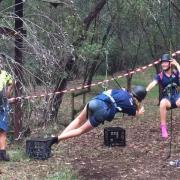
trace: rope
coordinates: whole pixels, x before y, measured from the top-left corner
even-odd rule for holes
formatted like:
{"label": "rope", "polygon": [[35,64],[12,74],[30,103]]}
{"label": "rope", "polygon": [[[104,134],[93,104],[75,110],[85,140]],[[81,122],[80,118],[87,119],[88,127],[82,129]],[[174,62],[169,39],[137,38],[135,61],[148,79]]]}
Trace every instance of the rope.
{"label": "rope", "polygon": [[[169,0],[169,50],[171,55],[172,49],[172,40],[171,36],[172,38],[171,32],[172,34],[172,24],[171,9],[171,0]],[[172,139],[173,133],[173,124],[172,120],[173,121],[172,119],[173,111],[171,107],[170,116],[170,120],[171,124],[170,129],[170,136],[169,149],[169,153],[166,159],[169,159],[171,157],[172,147],[172,141],[173,137]],[[171,96],[173,92],[172,93],[173,89],[172,91],[173,86],[172,85],[173,83],[172,78],[172,74],[170,80],[171,84],[170,93],[170,99],[171,97]]]}
{"label": "rope", "polygon": [[173,120],[172,116],[173,112],[171,108],[170,118],[171,122],[170,131],[170,138],[169,149],[169,153],[166,159],[169,159],[171,157],[172,147],[172,141],[173,137],[172,139],[173,133]]}
{"label": "rope", "polygon": [[[106,91],[108,87],[108,82],[107,82],[108,78],[107,75],[108,77],[108,73],[110,73],[110,71],[108,63],[108,51],[105,51],[106,57],[106,71],[105,80],[107,83],[104,83],[103,82],[102,86],[104,89]],[[120,84],[114,76],[115,75],[111,74],[112,78],[114,78],[114,80],[120,89],[122,88]]]}
{"label": "rope", "polygon": [[169,40],[169,50],[171,55],[172,47],[172,23],[171,10],[171,0],[169,0],[169,16],[168,14],[169,18],[169,32],[168,30],[169,34],[168,36]]}
{"label": "rope", "polygon": [[103,83],[102,82],[102,86],[106,92],[106,90],[107,90],[109,85],[108,82],[108,72],[109,68],[108,61],[108,52],[106,49],[105,53],[106,57],[105,60],[106,68],[105,75],[105,79]]}
{"label": "rope", "polygon": [[122,89],[121,85],[120,84],[114,76],[115,75],[111,74],[112,78],[114,78],[114,80],[120,89]]}

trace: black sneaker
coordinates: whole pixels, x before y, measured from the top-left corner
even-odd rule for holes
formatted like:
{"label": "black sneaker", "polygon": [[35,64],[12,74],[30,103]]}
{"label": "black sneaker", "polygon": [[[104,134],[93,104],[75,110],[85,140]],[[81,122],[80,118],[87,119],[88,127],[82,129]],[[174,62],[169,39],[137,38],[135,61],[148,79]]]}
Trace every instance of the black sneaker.
{"label": "black sneaker", "polygon": [[9,156],[6,152],[6,150],[0,150],[0,161],[10,161],[10,157]]}
{"label": "black sneaker", "polygon": [[57,136],[55,137],[51,137],[47,139],[50,139],[48,144],[50,148],[53,144],[58,144],[59,141]]}

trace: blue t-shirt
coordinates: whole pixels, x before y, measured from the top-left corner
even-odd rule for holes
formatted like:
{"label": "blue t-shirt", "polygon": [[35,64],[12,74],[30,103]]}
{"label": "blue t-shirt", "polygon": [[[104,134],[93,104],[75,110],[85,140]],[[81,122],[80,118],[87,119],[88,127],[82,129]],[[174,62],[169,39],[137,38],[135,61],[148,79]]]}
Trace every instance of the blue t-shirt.
{"label": "blue t-shirt", "polygon": [[163,72],[160,73],[156,75],[154,79],[160,84],[161,84],[161,85],[163,89],[163,91],[166,87],[167,86],[172,83],[175,83],[178,87],[180,84],[179,82],[180,74],[177,70],[177,72],[173,72],[171,76],[169,77]]}
{"label": "blue t-shirt", "polygon": [[125,113],[129,115],[130,116],[135,116],[136,114],[136,107],[133,100],[133,96],[126,90],[120,89],[118,90],[114,89],[113,91],[112,89],[112,94],[111,94],[115,101],[118,107],[121,107],[123,113]]}
{"label": "blue t-shirt", "polygon": [[[119,107],[123,110],[120,112],[128,114],[130,116],[135,116],[136,114],[136,107],[134,103],[132,95],[126,90],[120,89],[113,89],[111,95],[114,99],[118,107]],[[96,99],[100,99],[106,102],[111,103],[112,103],[112,102],[109,97],[108,97],[102,93],[98,95],[94,98]]]}

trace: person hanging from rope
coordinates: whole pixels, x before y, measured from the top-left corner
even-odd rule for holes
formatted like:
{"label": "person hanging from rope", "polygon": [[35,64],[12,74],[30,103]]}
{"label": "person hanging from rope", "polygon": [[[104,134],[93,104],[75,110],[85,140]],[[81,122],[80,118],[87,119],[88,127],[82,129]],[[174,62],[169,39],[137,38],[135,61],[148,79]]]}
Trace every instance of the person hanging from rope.
{"label": "person hanging from rope", "polygon": [[103,92],[96,96],[91,100],[90,100],[82,111],[77,118],[74,119],[65,129],[61,134],[56,137],[52,137],[51,142],[50,140],[50,145],[57,143],[62,140],[66,140],[66,139],[75,137],[85,133],[88,132],[102,123],[107,120],[107,121],[111,121],[114,117],[116,113],[121,112],[129,115],[130,116],[140,115],[144,114],[144,108],[141,104],[141,101],[145,98],[146,94],[146,88],[142,86],[138,86],[133,87],[132,92],[130,92],[123,88],[117,90],[115,89],[108,90]]}
{"label": "person hanging from rope", "polygon": [[10,160],[8,155],[6,152],[7,130],[8,132],[8,118],[9,110],[8,99],[11,95],[12,94],[14,85],[13,84],[13,80],[10,74],[3,70],[3,62],[4,58],[1,54],[0,57],[0,161],[8,161]]}
{"label": "person hanging from rope", "polygon": [[[154,79],[146,88],[147,92],[151,90],[155,85],[160,84],[160,85],[162,89],[162,97],[160,101],[160,117],[161,125],[160,125],[163,139],[167,139],[168,138],[168,134],[166,121],[167,115],[167,110],[180,107],[180,97],[179,88],[180,84],[179,80],[180,76],[180,66],[176,60],[172,58],[169,54],[163,54],[160,60],[161,60],[161,62],[162,72],[156,75]],[[176,70],[172,70],[172,68],[173,64],[176,68]]]}

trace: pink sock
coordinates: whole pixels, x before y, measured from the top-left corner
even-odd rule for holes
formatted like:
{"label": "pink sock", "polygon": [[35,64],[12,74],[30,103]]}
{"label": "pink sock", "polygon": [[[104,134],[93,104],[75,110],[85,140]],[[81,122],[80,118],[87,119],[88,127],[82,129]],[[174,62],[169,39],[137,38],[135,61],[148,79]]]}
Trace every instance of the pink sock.
{"label": "pink sock", "polygon": [[162,137],[164,138],[168,138],[167,128],[166,124],[161,124]]}

